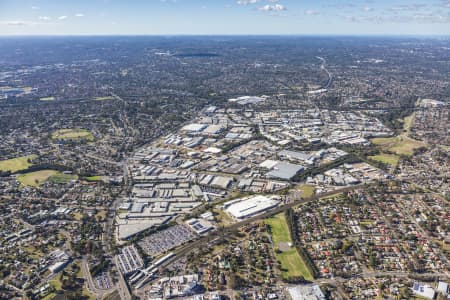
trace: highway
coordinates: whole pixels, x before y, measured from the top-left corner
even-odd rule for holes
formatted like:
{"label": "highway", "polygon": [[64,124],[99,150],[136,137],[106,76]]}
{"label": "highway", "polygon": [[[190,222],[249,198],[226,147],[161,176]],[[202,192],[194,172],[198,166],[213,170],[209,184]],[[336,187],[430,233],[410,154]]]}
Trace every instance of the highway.
{"label": "highway", "polygon": [[326,85],[322,88],[327,89],[331,86],[333,80],[333,76],[332,75],[326,68],[326,60],[324,58],[317,56],[316,58],[322,61],[322,63],[320,67],[321,70],[326,72],[328,76],[328,80],[326,84]]}

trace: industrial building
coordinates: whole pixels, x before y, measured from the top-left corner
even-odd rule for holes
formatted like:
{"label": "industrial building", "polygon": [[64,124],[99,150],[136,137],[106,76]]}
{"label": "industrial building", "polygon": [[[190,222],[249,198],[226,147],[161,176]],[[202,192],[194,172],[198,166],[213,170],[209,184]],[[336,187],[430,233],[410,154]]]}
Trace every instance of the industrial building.
{"label": "industrial building", "polygon": [[326,298],[324,294],[318,285],[314,284],[309,284],[311,285],[300,285],[288,288],[288,291],[292,299],[301,300],[308,300],[312,299],[317,300],[325,300]]}
{"label": "industrial building", "polygon": [[268,160],[268,161],[263,162],[260,166],[264,168],[268,168],[270,171],[265,175],[269,178],[273,178],[285,180],[290,180],[298,173],[303,170],[305,170],[303,166],[285,162]]}
{"label": "industrial building", "polygon": [[260,195],[254,197],[235,200],[230,201],[225,203],[223,207],[227,212],[230,215],[235,219],[240,220],[248,218],[264,212],[275,207],[279,205],[279,201],[274,197],[270,198]]}

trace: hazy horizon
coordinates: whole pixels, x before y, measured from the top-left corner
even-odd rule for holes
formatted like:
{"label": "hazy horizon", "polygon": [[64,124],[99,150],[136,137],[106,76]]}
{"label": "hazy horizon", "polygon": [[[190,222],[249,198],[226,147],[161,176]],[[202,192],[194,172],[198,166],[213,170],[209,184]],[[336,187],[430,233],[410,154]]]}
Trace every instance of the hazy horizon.
{"label": "hazy horizon", "polygon": [[376,1],[364,0],[353,1],[339,0],[296,1],[292,0],[219,0],[215,1],[199,0],[137,0],[132,2],[121,0],[82,0],[78,1],[58,0],[23,0],[19,1],[4,0],[0,2],[0,36],[70,35],[91,36],[155,35],[160,36],[177,35],[279,35],[382,36],[445,36],[450,35],[450,0],[417,0],[413,2],[402,0],[380,0]]}

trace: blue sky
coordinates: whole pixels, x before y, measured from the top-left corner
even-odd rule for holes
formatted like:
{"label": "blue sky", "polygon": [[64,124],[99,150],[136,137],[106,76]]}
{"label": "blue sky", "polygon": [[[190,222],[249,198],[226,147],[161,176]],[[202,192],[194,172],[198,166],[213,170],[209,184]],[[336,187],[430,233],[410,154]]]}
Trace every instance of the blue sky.
{"label": "blue sky", "polygon": [[175,35],[179,34],[196,35],[204,34],[209,35],[253,34],[324,35],[450,35],[450,0],[314,0],[136,0],[0,0],[0,35]]}

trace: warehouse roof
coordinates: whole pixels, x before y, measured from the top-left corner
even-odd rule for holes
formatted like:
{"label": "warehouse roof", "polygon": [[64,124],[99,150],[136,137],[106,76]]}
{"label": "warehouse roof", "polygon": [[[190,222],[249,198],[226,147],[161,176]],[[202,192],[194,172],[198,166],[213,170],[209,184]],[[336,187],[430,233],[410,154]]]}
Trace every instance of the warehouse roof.
{"label": "warehouse roof", "polygon": [[224,204],[227,206],[226,211],[232,216],[237,219],[242,219],[250,217],[263,212],[277,206],[279,203],[279,201],[273,198],[269,198],[264,196],[259,195],[254,197],[240,200],[231,202],[232,203]]}
{"label": "warehouse roof", "polygon": [[292,178],[299,172],[303,170],[304,168],[303,166],[284,162],[279,162],[273,167],[272,171],[268,172],[266,175],[269,177],[274,178],[278,178],[286,180],[290,180]]}

